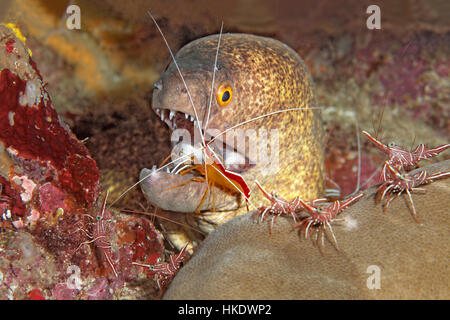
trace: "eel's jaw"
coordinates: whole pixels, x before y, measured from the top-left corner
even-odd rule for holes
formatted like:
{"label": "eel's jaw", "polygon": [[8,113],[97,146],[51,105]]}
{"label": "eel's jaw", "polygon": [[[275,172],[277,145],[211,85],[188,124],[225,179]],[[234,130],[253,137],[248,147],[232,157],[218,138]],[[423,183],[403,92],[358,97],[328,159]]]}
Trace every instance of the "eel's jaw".
{"label": "eel's jaw", "polygon": [[[215,185],[214,181],[207,182],[205,177],[188,173],[182,175],[178,174],[181,170],[184,160],[186,164],[190,163],[191,157],[182,157],[183,161],[177,161],[178,157],[191,153],[194,147],[188,148],[183,148],[183,142],[174,142],[172,153],[172,160],[175,160],[173,164],[165,171],[150,170],[145,168],[141,170],[140,177],[142,190],[150,202],[161,209],[178,212],[190,213],[204,211],[225,211],[236,210],[241,206],[243,197],[236,196],[236,193],[228,192]],[[193,115],[178,110],[152,107],[155,112],[168,126],[172,131],[178,129],[186,129],[191,135],[192,142],[196,144],[194,130],[199,130],[197,121]],[[245,161],[245,156],[233,151],[229,152],[224,152],[220,147],[216,149],[221,162],[226,156],[235,161],[238,158]],[[201,148],[199,144],[196,148],[195,156],[196,164],[203,163],[204,159]],[[237,173],[242,173],[238,165],[236,166],[231,165],[231,170]],[[219,144],[224,145],[220,136],[213,144]],[[182,153],[178,153],[176,148],[181,146]],[[243,170],[249,169],[244,165]],[[186,150],[192,150],[186,154]]]}
{"label": "eel's jaw", "polygon": [[240,205],[237,197],[233,196],[217,187],[210,186],[208,190],[208,183],[205,182],[191,181],[194,175],[188,174],[182,175],[159,171],[151,170],[144,168],[140,172],[141,185],[141,189],[149,201],[158,207],[165,210],[188,213],[212,210],[213,208],[217,211],[230,210],[236,210]]}

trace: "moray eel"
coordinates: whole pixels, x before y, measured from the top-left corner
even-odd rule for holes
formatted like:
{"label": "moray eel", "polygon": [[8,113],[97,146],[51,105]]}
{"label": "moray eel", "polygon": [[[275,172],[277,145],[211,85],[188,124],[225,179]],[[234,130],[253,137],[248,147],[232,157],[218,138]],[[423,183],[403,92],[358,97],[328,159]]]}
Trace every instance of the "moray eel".
{"label": "moray eel", "polygon": [[[251,191],[249,210],[254,210],[254,206],[267,205],[268,201],[256,187],[255,179],[269,192],[274,191],[288,200],[298,195],[307,201],[322,195],[324,188],[324,132],[319,109],[284,112],[250,122],[233,130],[241,143],[230,143],[231,130],[225,136],[217,134],[234,125],[265,114],[288,108],[308,108],[315,105],[313,84],[311,76],[304,62],[293,49],[275,39],[247,34],[222,34],[215,75],[213,71],[219,35],[212,35],[198,39],[186,45],[177,52],[175,59],[181,71],[188,89],[187,90],[173,60],[154,87],[151,107],[172,130],[173,150],[183,150],[184,140],[180,143],[178,133],[198,134],[197,113],[201,129],[205,130],[205,137],[217,137],[215,149],[227,169],[243,176]],[[242,194],[225,190],[214,184],[210,185],[193,178],[196,173],[176,174],[172,167],[168,172],[145,169],[141,170],[141,179],[150,176],[141,183],[142,190],[150,201],[158,207],[166,210],[189,213],[196,212],[192,223],[199,225],[202,230],[209,232],[217,225],[247,211]],[[214,87],[211,95],[213,74],[215,76]],[[195,112],[190,100],[189,93],[195,106]]]}

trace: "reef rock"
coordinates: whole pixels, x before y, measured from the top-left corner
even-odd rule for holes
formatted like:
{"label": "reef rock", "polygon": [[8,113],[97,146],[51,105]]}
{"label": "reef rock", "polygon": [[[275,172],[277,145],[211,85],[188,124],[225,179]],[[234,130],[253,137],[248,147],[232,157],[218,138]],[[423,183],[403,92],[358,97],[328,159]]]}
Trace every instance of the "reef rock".
{"label": "reef rock", "polygon": [[[376,205],[374,196],[375,188],[367,190],[363,199],[346,209],[341,215],[353,220],[355,227],[350,229],[333,225],[340,251],[336,250],[330,242],[326,240],[324,256],[318,248],[292,228],[292,223],[286,219],[280,218],[275,222],[271,236],[269,232],[269,223],[259,223],[251,217],[251,213],[238,217],[219,227],[201,244],[189,262],[179,271],[165,295],[164,299],[448,299],[450,284],[448,274],[449,247],[447,241],[450,235],[447,201],[450,194],[450,179],[446,178],[424,186],[426,193],[412,195],[419,221],[414,222],[406,196],[401,196],[393,201],[385,214],[380,204]],[[431,174],[450,170],[450,160],[425,167],[427,171]]]}
{"label": "reef rock", "polygon": [[25,39],[14,24],[0,25],[0,238],[0,297],[11,299],[99,299],[152,297],[156,290],[156,283],[145,284],[156,275],[131,263],[137,261],[153,265],[161,258],[163,251],[163,238],[148,219],[114,214],[106,209],[106,195],[100,203],[101,190],[99,182],[100,174],[96,163],[84,145],[65,124],[55,110],[42,78],[31,56],[31,51],[24,44]]}

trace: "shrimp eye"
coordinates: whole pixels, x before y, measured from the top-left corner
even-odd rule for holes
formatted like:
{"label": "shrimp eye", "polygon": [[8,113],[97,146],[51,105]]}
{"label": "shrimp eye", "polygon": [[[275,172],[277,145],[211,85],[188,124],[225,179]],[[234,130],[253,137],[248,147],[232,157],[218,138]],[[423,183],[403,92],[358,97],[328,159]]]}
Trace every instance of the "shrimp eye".
{"label": "shrimp eye", "polygon": [[395,143],[394,142],[390,142],[388,145],[389,148],[391,148],[395,146]]}
{"label": "shrimp eye", "polygon": [[323,208],[320,207],[315,210],[319,213],[321,213],[323,210]]}
{"label": "shrimp eye", "polygon": [[100,221],[102,218],[102,216],[97,215],[96,218],[97,221]]}
{"label": "shrimp eye", "polygon": [[232,87],[227,84],[225,85],[221,85],[218,89],[216,93],[216,98],[218,103],[221,107],[225,107],[231,101],[232,95]]}

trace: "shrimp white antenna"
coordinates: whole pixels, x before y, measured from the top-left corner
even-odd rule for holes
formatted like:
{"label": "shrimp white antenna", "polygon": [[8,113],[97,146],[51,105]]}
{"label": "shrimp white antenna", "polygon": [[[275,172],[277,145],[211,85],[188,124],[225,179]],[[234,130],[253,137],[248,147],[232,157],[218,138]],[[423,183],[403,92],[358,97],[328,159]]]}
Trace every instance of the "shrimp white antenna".
{"label": "shrimp white antenna", "polygon": [[[214,64],[213,70],[213,74],[211,87],[211,91],[208,109],[207,112],[207,116],[206,121],[204,125],[204,129],[203,129],[206,135],[207,126],[209,121],[213,94],[214,89],[215,77],[217,67],[217,63],[219,50],[223,27],[223,20],[221,26],[221,27],[219,35]],[[206,169],[207,164],[205,160],[204,166],[205,178],[207,184],[208,182],[208,176],[207,171],[208,173],[207,168]],[[206,143],[203,136],[204,147],[206,148]],[[206,160],[206,153],[204,150],[204,157]],[[201,131],[200,126],[199,129]]]}
{"label": "shrimp white antenna", "polygon": [[[162,37],[167,47],[170,54],[179,74],[187,92],[188,96],[194,112],[195,118],[196,118],[202,140],[203,145],[205,146],[204,138],[203,135],[202,131],[200,127],[200,123],[197,111],[194,103],[189,89],[180,69],[173,53],[168,43],[166,38],[163,33],[158,24],[153,16],[149,10],[148,13],[151,18],[156,26]],[[195,125],[194,128],[195,130]]]}
{"label": "shrimp white antenna", "polygon": [[[174,55],[167,41],[167,40],[158,24],[153,16],[149,10],[148,13],[150,17],[156,26],[163,39],[179,74],[184,86],[185,87],[196,118],[198,126],[200,127],[199,119],[195,105],[193,101],[192,96],[179,67]],[[127,189],[115,200],[109,204],[108,209],[115,203],[123,197],[123,196],[140,183],[146,179],[152,174],[163,169],[173,163],[185,157],[188,158],[192,154],[193,154],[195,150],[192,153],[179,158],[176,160],[170,162],[164,166],[155,171],[153,171],[149,174],[137,182]],[[205,144],[203,134],[201,128],[199,128],[200,134],[202,138],[202,142],[205,147]],[[195,130],[195,125],[194,128]]]}
{"label": "shrimp white antenna", "polygon": [[[204,148],[208,147],[206,145],[205,138],[203,134],[199,117],[189,89],[180,69],[173,53],[168,43],[166,38],[163,33],[158,24],[152,15],[150,11],[147,12],[155,24],[163,39],[166,45],[174,63],[180,76],[188,95],[191,104],[193,109],[197,124],[198,129],[201,137],[201,142]],[[208,177],[206,173],[205,178],[207,183],[208,181]],[[216,64],[214,67],[214,77],[215,75]],[[206,161],[205,163],[205,173],[206,171]],[[194,131],[195,129],[195,121],[194,123]],[[217,59],[217,52],[216,54],[216,61]],[[220,40],[219,43],[220,45]],[[218,47],[219,49],[219,44]]]}
{"label": "shrimp white antenna", "polygon": [[360,138],[359,125],[358,120],[355,112],[355,126],[357,139],[358,155],[358,160],[357,179],[357,183],[354,191],[346,197],[351,197],[356,194],[360,190],[361,186],[360,184],[361,174],[361,147]]}
{"label": "shrimp white antenna", "polygon": [[219,51],[221,39],[223,28],[223,20],[222,22],[219,35],[214,64],[212,82],[211,87],[211,91],[207,113],[207,116],[206,121],[204,127],[204,132],[206,133],[207,128],[210,116],[211,107],[212,103],[214,88],[216,69],[217,71],[217,64]]}
{"label": "shrimp white antenna", "polygon": [[253,121],[254,121],[267,117],[277,114],[293,111],[303,110],[324,109],[321,107],[299,107],[297,108],[291,108],[279,110],[265,114],[252,118],[237,124],[231,127],[230,127],[213,137],[208,143],[212,143],[213,142],[220,136],[240,126],[242,126]]}

